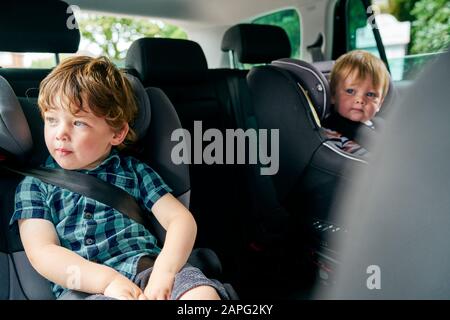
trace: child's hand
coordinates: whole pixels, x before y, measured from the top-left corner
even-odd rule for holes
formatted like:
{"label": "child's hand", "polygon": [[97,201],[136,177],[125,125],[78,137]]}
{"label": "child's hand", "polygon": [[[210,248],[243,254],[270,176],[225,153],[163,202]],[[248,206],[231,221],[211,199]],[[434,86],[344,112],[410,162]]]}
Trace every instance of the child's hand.
{"label": "child's hand", "polygon": [[150,278],[146,287],[144,291],[144,294],[147,299],[154,300],[166,300],[170,299],[175,277],[175,274],[165,270],[154,268],[151,274]]}
{"label": "child's hand", "polygon": [[122,300],[144,300],[146,299],[141,289],[131,281],[123,275],[119,274],[119,275],[115,276],[105,289],[103,294],[106,296]]}

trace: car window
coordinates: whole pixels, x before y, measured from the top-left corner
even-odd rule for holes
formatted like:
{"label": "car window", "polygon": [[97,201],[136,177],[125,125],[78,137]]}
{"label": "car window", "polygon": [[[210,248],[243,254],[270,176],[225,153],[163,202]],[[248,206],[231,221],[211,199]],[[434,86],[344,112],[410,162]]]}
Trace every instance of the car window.
{"label": "car window", "polygon": [[[187,39],[187,33],[179,27],[159,20],[117,15],[108,15],[96,12],[82,11],[75,6],[72,6],[75,17],[78,24],[71,25],[71,20],[67,22],[68,27],[79,28],[81,37],[79,49],[76,54],[81,54],[93,56],[105,55],[113,61],[118,66],[123,67],[126,51],[134,40],[143,37],[161,37],[170,38]],[[56,59],[54,54],[50,53],[20,53],[0,52],[0,66],[10,68],[53,68],[56,64]],[[62,60],[74,54],[60,54],[60,60]]]}
{"label": "car window", "polygon": [[347,50],[360,49],[366,50],[380,57],[372,28],[375,27],[374,20],[376,20],[385,49],[392,76],[394,81],[414,79],[425,63],[435,58],[437,53],[444,51],[450,43],[450,0],[415,0],[409,1],[397,0],[393,1],[375,0],[372,5],[365,8],[361,0],[349,0],[347,8]]}
{"label": "car window", "polygon": [[56,59],[54,54],[50,53],[34,53],[12,52],[0,52],[0,67],[5,68],[50,68],[56,66]]}
{"label": "car window", "polygon": [[105,55],[118,65],[123,67],[126,51],[134,40],[144,37],[159,37],[170,38],[187,39],[187,33],[177,26],[158,20],[116,15],[105,15],[94,13],[81,13],[79,20],[79,25],[81,36],[80,51],[85,51],[90,54],[99,55]]}

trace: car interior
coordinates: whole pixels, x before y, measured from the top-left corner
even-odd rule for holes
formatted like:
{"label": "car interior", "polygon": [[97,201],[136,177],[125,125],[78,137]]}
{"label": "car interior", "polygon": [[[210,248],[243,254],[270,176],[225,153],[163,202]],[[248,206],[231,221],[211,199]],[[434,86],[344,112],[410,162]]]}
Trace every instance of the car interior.
{"label": "car interior", "polygon": [[[338,221],[346,225],[353,231],[337,245],[341,253],[341,265],[336,275],[336,286],[317,288],[315,299],[401,300],[448,300],[450,289],[446,281],[449,265],[446,244],[448,237],[448,187],[449,171],[445,160],[449,150],[447,145],[427,143],[448,134],[447,116],[449,96],[446,71],[450,64],[450,55],[448,51],[427,67],[421,78],[416,81],[408,96],[403,99],[396,107],[396,112],[388,119],[390,124],[382,134],[384,145],[377,145],[377,161],[371,164],[366,172],[360,175],[351,190],[346,195],[341,206],[337,211]],[[423,106],[429,105],[430,97],[422,93],[428,90],[434,90],[432,112]],[[377,284],[368,277],[381,272],[381,282]],[[368,290],[367,280],[374,286],[379,286],[382,290]],[[405,113],[409,113],[408,121],[404,121]]]}
{"label": "car interior", "polygon": [[[195,247],[189,261],[207,275],[222,281],[231,299],[312,299],[445,298],[437,276],[427,277],[435,265],[432,256],[444,260],[438,270],[443,274],[448,259],[439,250],[427,251],[426,243],[445,243],[449,220],[443,215],[448,208],[445,164],[447,147],[432,142],[436,136],[445,137],[448,129],[443,99],[447,96],[449,55],[446,49],[430,56],[415,78],[397,79],[392,70],[388,94],[377,117],[383,121],[383,132],[370,141],[371,158],[366,158],[344,152],[327,139],[321,122],[331,113],[330,73],[336,59],[349,50],[351,7],[368,8],[373,2],[364,0],[259,0],[237,1],[200,0],[184,2],[175,0],[129,1],[46,0],[33,2],[21,1],[7,2],[0,14],[0,52],[53,54],[56,65],[64,54],[81,54],[83,35],[78,28],[69,28],[68,21],[72,16],[71,5],[82,11],[160,19],[176,24],[188,31],[188,39],[160,37],[140,37],[127,44],[121,67],[132,85],[140,111],[132,126],[139,135],[132,155],[154,168],[173,190],[173,194],[193,213],[198,227]],[[16,225],[10,228],[9,221],[14,210],[14,190],[24,175],[34,174],[49,155],[44,143],[43,122],[37,104],[40,82],[51,72],[52,67],[39,68],[2,66],[0,62],[0,300],[25,300],[54,299],[49,282],[34,270],[25,254]],[[176,143],[171,134],[181,127],[194,138],[209,130],[226,137],[228,132],[276,132],[277,142],[264,151],[278,156],[277,173],[269,175],[261,174],[268,164],[241,161],[240,151],[248,161],[252,151],[249,139],[242,150],[236,147],[223,149],[225,161],[174,164],[171,155]],[[257,17],[286,8],[300,13],[300,46],[295,47],[288,32],[279,25],[251,22]],[[368,265],[380,265],[392,289],[384,292],[366,289]],[[389,65],[381,34],[374,28],[372,49]],[[415,258],[424,262],[401,276],[401,266]],[[164,243],[164,230],[153,219],[149,227]],[[114,193],[97,191],[94,198],[113,198]],[[199,150],[205,150],[210,141],[200,138]],[[413,276],[424,280],[412,286],[407,279]],[[431,101],[422,93],[438,91]],[[424,105],[432,105],[439,111],[428,113]],[[52,180],[52,173],[40,172],[42,178]],[[431,224],[439,226],[441,233],[435,234]],[[418,252],[414,251],[413,243],[420,243]],[[421,227],[429,231],[419,237]],[[60,183],[70,188],[66,178]],[[370,258],[366,252],[377,252]]]}

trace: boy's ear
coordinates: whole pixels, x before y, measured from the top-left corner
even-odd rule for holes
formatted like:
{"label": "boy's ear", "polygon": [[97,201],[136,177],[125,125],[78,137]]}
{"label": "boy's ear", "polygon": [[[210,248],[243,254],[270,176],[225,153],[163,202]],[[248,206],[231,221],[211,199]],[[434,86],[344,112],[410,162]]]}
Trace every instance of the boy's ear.
{"label": "boy's ear", "polygon": [[129,130],[129,126],[128,123],[125,123],[122,128],[118,131],[114,133],[111,143],[113,145],[119,145],[123,142],[127,135]]}

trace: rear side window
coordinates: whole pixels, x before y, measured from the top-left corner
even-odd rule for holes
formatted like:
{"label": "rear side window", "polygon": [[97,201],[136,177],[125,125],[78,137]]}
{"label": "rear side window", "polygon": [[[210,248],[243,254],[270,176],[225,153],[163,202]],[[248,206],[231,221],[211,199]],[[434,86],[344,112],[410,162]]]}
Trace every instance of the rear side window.
{"label": "rear side window", "polygon": [[[374,0],[372,6],[365,8],[361,0],[349,0],[347,7],[347,50],[360,49],[366,50],[380,56],[373,33],[374,21],[375,17],[385,49],[392,76],[394,81],[414,79],[418,72],[423,68],[424,64],[434,58],[436,54],[445,50],[450,45],[450,0],[418,0],[404,1],[400,0],[392,1]],[[366,17],[368,11],[370,18]]]}
{"label": "rear side window", "polygon": [[0,67],[5,68],[53,68],[56,64],[56,59],[54,54],[50,53],[34,53],[12,52],[0,52]]}
{"label": "rear side window", "polygon": [[[111,59],[114,63],[120,67],[124,67],[124,61],[127,50],[133,41],[142,37],[159,37],[187,39],[187,33],[177,26],[159,20],[126,16],[108,15],[81,10],[77,6],[72,6],[78,25],[73,25],[74,28],[78,27],[81,35],[79,50],[76,54],[95,56],[104,55]],[[0,52],[0,66],[10,68],[53,68],[56,64],[55,55],[50,53],[20,53]],[[72,55],[73,54],[60,54],[60,61]]]}
{"label": "rear side window", "polygon": [[118,66],[123,67],[126,54],[127,51],[133,41],[143,37],[155,37],[187,39],[187,33],[177,26],[159,20],[126,16],[108,15],[82,11],[78,18],[81,37],[80,47],[79,51],[94,55],[106,55]]}

